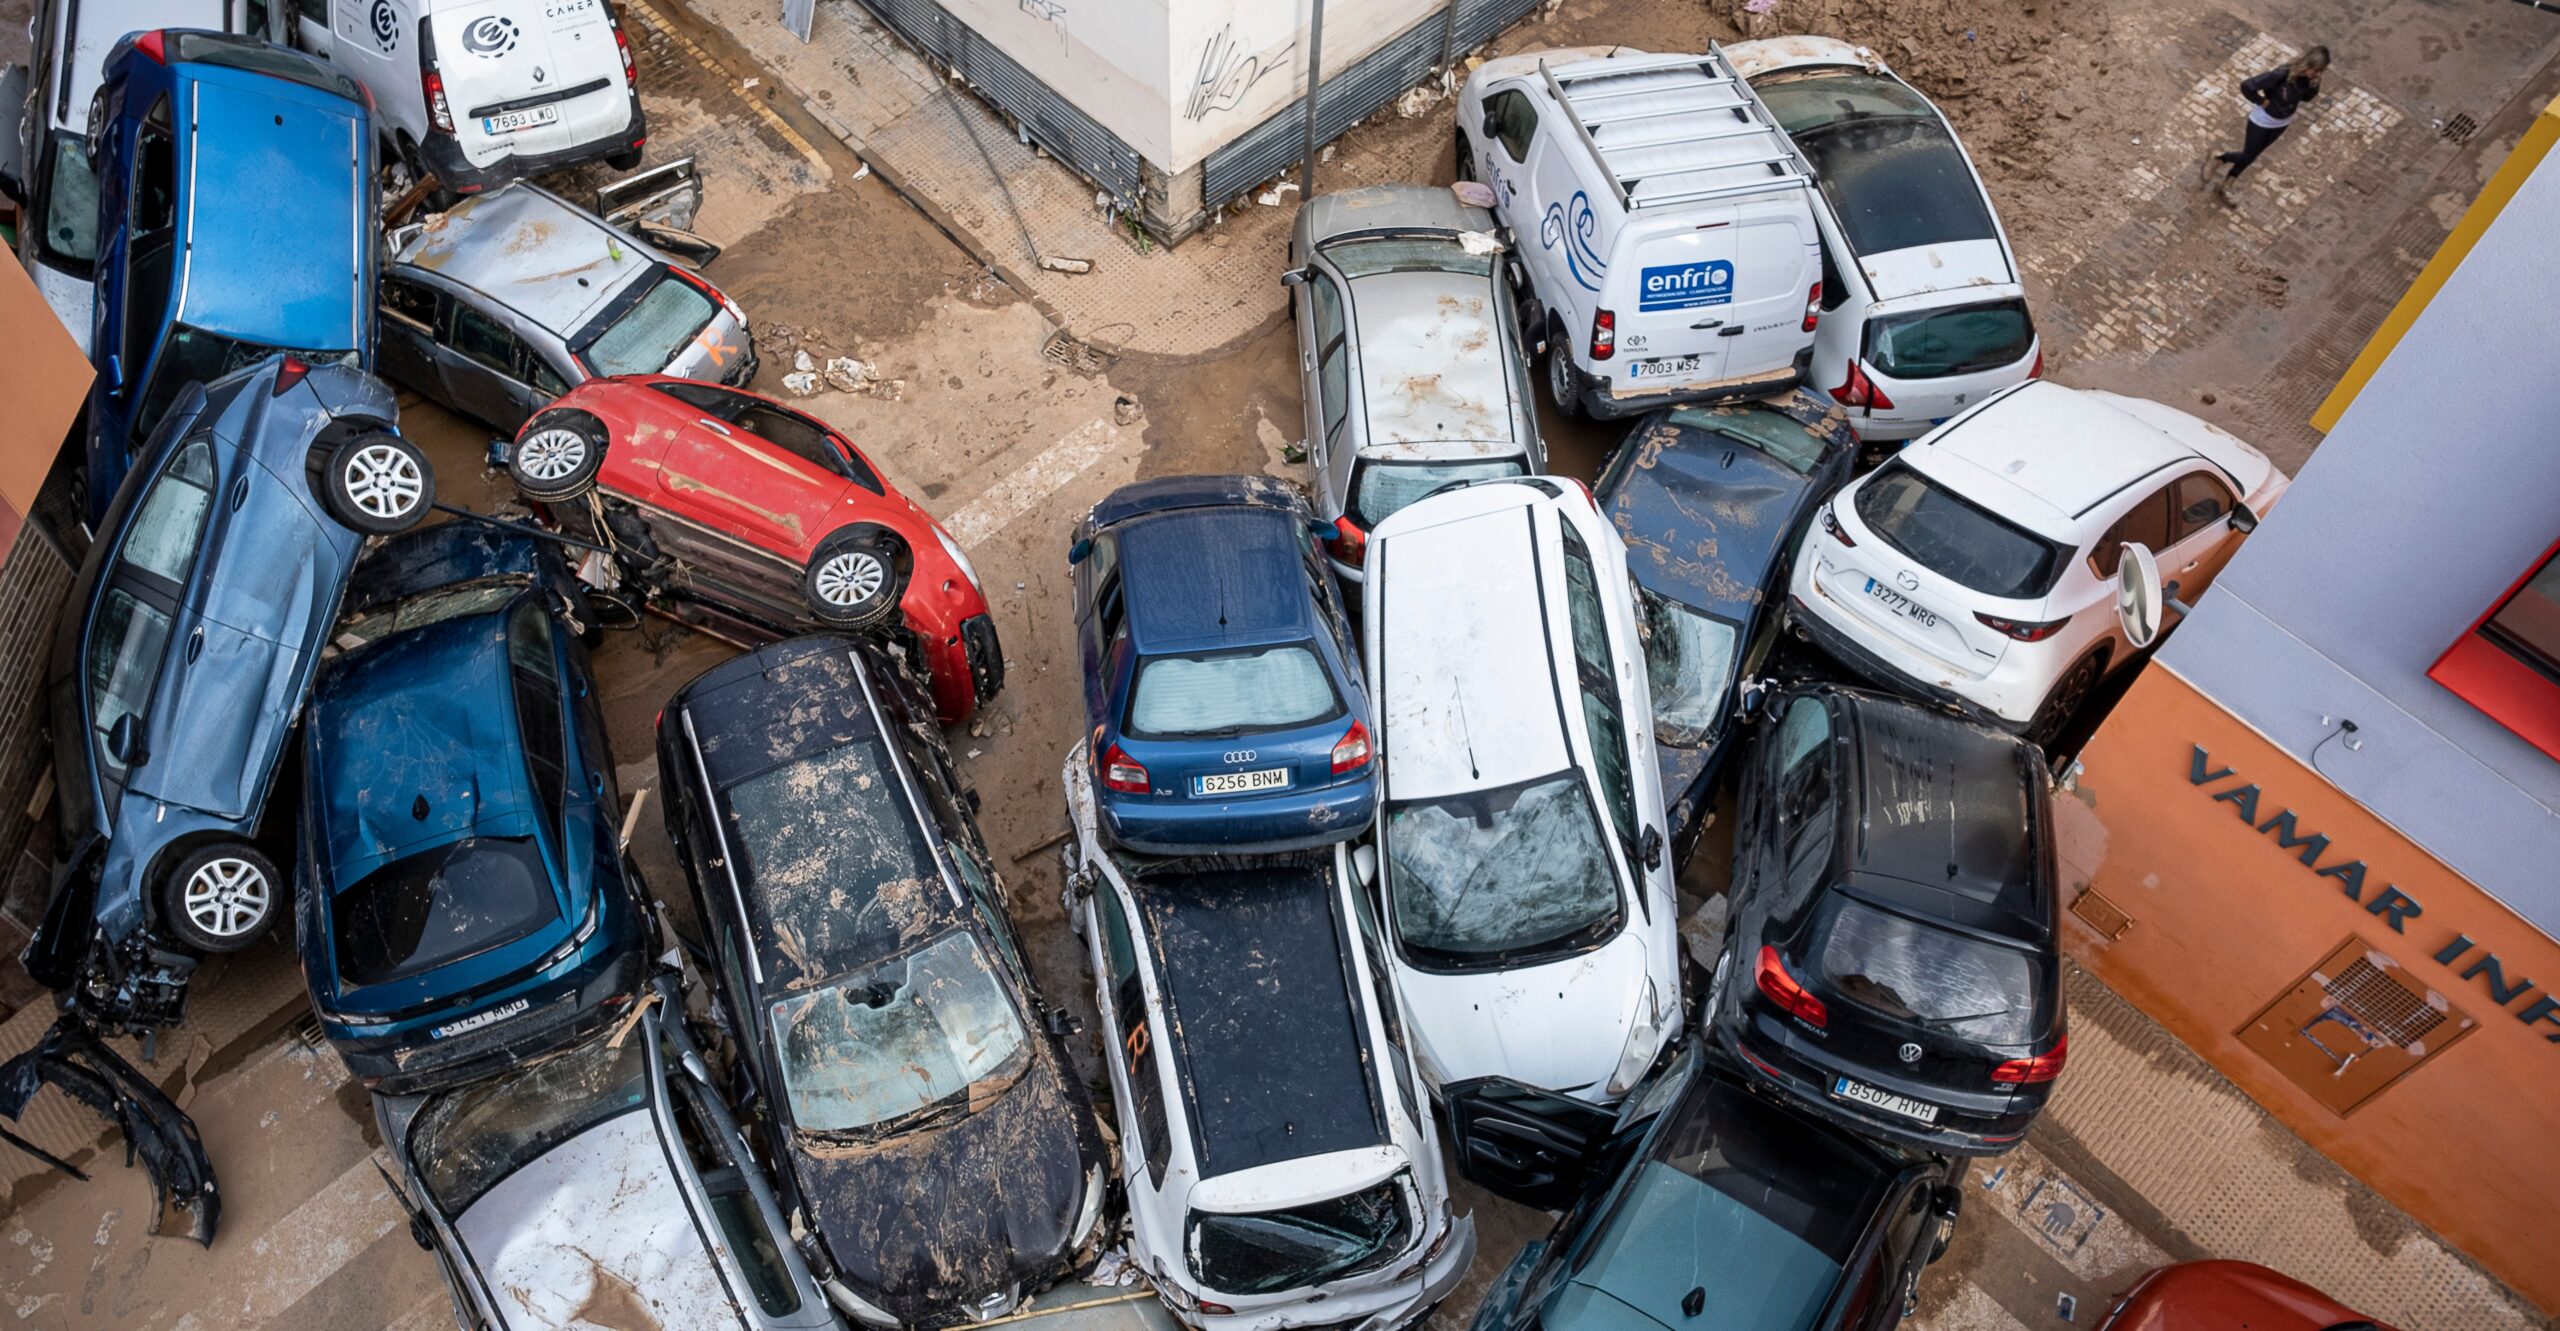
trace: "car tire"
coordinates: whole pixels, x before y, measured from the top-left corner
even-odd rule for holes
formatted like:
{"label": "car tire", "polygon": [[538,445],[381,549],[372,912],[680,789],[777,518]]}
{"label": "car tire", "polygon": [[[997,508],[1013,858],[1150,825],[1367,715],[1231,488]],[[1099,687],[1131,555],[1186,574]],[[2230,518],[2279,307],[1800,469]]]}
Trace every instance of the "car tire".
{"label": "car tire", "polygon": [[2040,746],[2048,748],[2084,707],[2102,670],[2101,655],[2092,652],[2077,662],[2052,686],[2026,730],[2026,738]]}
{"label": "car tire", "polygon": [[1547,356],[1547,385],[1552,402],[1559,415],[1567,419],[1580,419],[1585,415],[1580,402],[1578,388],[1574,381],[1571,353],[1561,328],[1557,326],[1551,331]]}
{"label": "car tire", "polygon": [[[426,166],[417,143],[404,132],[398,135],[395,141],[395,151],[410,175],[413,184],[430,179],[432,174]],[[447,211],[460,199],[439,178],[418,205],[424,212],[439,213]]]}
{"label": "car tire", "polygon": [[896,613],[907,582],[909,561],[898,538],[880,526],[865,524],[838,531],[820,543],[804,571],[803,591],[806,602],[817,619],[834,627],[859,630],[878,626]]}
{"label": "car tire", "polygon": [[1462,129],[1455,131],[1454,178],[1459,181],[1471,181],[1476,179],[1474,155],[1466,133]]}
{"label": "car tire", "polygon": [[610,444],[610,434],[602,421],[591,413],[569,408],[556,408],[536,414],[519,435],[509,455],[508,471],[520,496],[535,503],[559,503],[581,497],[594,488]]}
{"label": "car tire", "polygon": [[201,847],[178,860],[162,878],[160,893],[161,917],[170,934],[189,947],[206,954],[235,952],[250,946],[272,925],[283,903],[284,879],[271,859],[247,843],[225,841]]}
{"label": "car tire", "polygon": [[435,504],[435,478],[431,464],[417,445],[386,429],[369,429],[345,439],[332,450],[323,468],[322,485],[325,506],[340,523],[367,536],[389,536],[417,526]]}
{"label": "car tire", "polygon": [[610,169],[620,172],[629,172],[637,169],[642,163],[644,152],[643,148],[631,148],[609,154],[604,158],[605,163]]}

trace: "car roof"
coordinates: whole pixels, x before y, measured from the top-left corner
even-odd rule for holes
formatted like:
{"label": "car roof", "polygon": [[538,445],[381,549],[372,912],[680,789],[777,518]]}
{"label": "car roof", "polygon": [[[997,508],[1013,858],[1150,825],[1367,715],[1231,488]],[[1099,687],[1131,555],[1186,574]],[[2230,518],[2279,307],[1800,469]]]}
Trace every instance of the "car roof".
{"label": "car roof", "polygon": [[1116,529],[1132,646],[1145,655],[1301,641],[1316,635],[1318,623],[1307,573],[1302,524],[1284,512],[1262,507],[1224,506],[1180,510],[1134,520]]}
{"label": "car roof", "polygon": [[1153,873],[1129,879],[1168,1008],[1162,1033],[1188,1102],[1198,1173],[1204,1180],[1275,1163],[1388,1144],[1388,1133],[1373,1050],[1355,993],[1337,885],[1328,864],[1311,857],[1286,857],[1234,868]]}
{"label": "car roof", "polygon": [[[62,84],[54,105],[46,108],[47,124],[85,130],[91,101],[104,76],[104,61],[111,48],[127,34],[169,28],[219,30],[226,28],[230,0],[75,0],[74,21],[61,34],[65,55],[56,72]],[[63,0],[36,0],[39,6]]]}
{"label": "car roof", "polygon": [[225,67],[189,63],[181,67],[195,84],[193,132],[180,140],[193,159],[184,171],[188,223],[180,320],[238,338],[314,351],[354,350],[365,344],[374,312],[360,290],[377,236],[369,208],[371,185],[354,163],[370,147],[368,121],[359,103],[276,77]]}
{"label": "car roof", "polygon": [[1468,442],[1487,444],[1485,455],[1518,452],[1521,444],[1513,438],[1512,389],[1497,342],[1501,335],[1491,279],[1473,274],[1436,270],[1374,273],[1349,279],[1349,298],[1358,342],[1365,437],[1363,446]]}
{"label": "car roof", "polygon": [[2039,784],[2044,770],[2024,741],[1928,706],[1855,690],[1830,690],[1851,741],[1844,815],[1854,819],[1844,858],[1851,886],[1893,905],[2020,943],[2041,945],[2053,934],[2050,829]]}
{"label": "car roof", "polygon": [[[1387,519],[1373,539],[1367,596],[1376,601],[1380,627],[1373,649],[1380,668],[1371,682],[1373,711],[1380,719],[1389,799],[1404,801],[1506,786],[1557,772],[1572,763],[1544,615],[1543,575],[1553,572],[1536,524],[1536,495],[1523,486],[1470,487],[1419,501]],[[1491,617],[1449,613],[1450,606],[1515,606],[1515,613]]]}
{"label": "car roof", "polygon": [[1802,430],[1828,448],[1832,431],[1847,429],[1837,409],[1798,392],[1786,399],[1684,409],[1679,420],[1666,412],[1638,425],[1622,446],[1634,450],[1614,473],[1601,501],[1626,545],[1630,571],[1645,588],[1701,610],[1744,623],[1759,605],[1766,574],[1791,548],[1792,518],[1815,481],[1749,444],[1712,428],[1717,417],[1763,415]]}
{"label": "car roof", "polygon": [[429,271],[490,298],[552,333],[564,336],[577,332],[612,296],[659,266],[655,253],[594,215],[529,182],[519,181],[470,198],[432,219],[395,257],[400,264]]}
{"label": "car roof", "polygon": [[2202,456],[2190,442],[2127,410],[2117,395],[2069,388],[2043,380],[2033,380],[1903,451],[1902,458],[1925,474],[1946,482],[2005,516],[2067,539],[2076,539],[2083,515],[2126,487],[2163,469]]}
{"label": "car roof", "polygon": [[512,701],[505,633],[506,618],[518,601],[503,609],[445,620],[390,636],[324,666],[305,717],[308,750],[328,767],[309,774],[312,797],[321,813],[323,848],[330,884],[341,892],[375,869],[418,851],[473,835],[530,836],[534,804]]}
{"label": "car roof", "polygon": [[1304,203],[1297,226],[1313,248],[1320,249],[1337,238],[1368,232],[1440,232],[1452,236],[1465,231],[1491,232],[1496,222],[1487,210],[1460,203],[1451,188],[1408,184],[1379,184],[1338,191]]}

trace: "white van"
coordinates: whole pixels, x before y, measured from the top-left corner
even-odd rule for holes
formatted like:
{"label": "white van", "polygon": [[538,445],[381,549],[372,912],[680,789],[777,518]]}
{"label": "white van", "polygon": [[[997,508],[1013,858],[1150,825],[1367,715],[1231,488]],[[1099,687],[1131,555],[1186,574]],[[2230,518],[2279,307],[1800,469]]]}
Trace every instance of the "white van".
{"label": "white van", "polygon": [[1806,376],[1821,301],[1821,248],[1810,168],[1755,94],[1713,46],[1705,55],[1652,55],[1626,48],[1572,48],[1523,53],[1486,62],[1467,79],[1458,109],[1458,173],[1490,184],[1535,301],[1523,324],[1547,344],[1549,391],[1564,414],[1621,417],[1667,405],[1785,391]]}
{"label": "white van", "polygon": [[603,160],[617,170],[632,170],[640,163],[646,135],[629,43],[608,0],[294,0],[297,45],[329,60],[369,89],[376,103],[375,125],[414,179],[429,174],[453,194],[474,194],[522,178]]}
{"label": "white van", "polygon": [[1410,1019],[1410,1043],[1430,1091],[1465,1122],[1471,1104],[1520,1100],[1522,1089],[1607,1106],[1626,1096],[1684,1025],[1676,909],[1643,646],[1623,542],[1578,481],[1534,476],[1460,483],[1396,511],[1370,535],[1364,613],[1366,661],[1385,787],[1376,829],[1376,885],[1394,981]]}

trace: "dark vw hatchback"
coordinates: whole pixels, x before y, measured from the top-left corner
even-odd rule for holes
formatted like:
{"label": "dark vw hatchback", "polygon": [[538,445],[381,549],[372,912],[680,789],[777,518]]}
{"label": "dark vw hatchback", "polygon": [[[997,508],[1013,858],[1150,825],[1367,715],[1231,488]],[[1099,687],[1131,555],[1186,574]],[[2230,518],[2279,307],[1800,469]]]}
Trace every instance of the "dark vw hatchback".
{"label": "dark vw hatchback", "polygon": [[871,642],[824,633],[785,640],[719,665],[680,690],[658,721],[669,831],[693,887],[747,1118],[774,1165],[779,1196],[823,1289],[846,1314],[865,1325],[950,1326],[1002,1317],[1069,1270],[1098,1229],[1110,1163],[1085,1086],[1073,1073],[1032,980],[993,871],[919,673]]}
{"label": "dark vw hatchback", "polygon": [[1942,1151],[1989,1155],[2013,1148],[2047,1099],[2065,1058],[2049,775],[2038,747],[1942,710],[1859,690],[1821,685],[1778,697],[1743,785],[1732,924],[1704,1013],[1718,1043],[1790,1097],[1870,1134]]}

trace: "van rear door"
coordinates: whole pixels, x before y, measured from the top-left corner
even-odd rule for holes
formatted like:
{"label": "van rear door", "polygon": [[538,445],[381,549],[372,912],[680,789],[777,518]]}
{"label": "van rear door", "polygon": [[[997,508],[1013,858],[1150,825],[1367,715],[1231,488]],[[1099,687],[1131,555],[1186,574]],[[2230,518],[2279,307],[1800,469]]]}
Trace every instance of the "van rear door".
{"label": "van rear door", "polygon": [[606,0],[465,0],[452,6],[436,5],[429,20],[459,142],[473,166],[482,168],[508,156],[536,157],[568,151],[621,131],[630,121],[630,93]]}
{"label": "van rear door", "polygon": [[1807,295],[1819,276],[1819,255],[1809,217],[1797,195],[1774,200],[1749,200],[1682,211],[1678,217],[1654,220],[1631,251],[1610,303],[1618,312],[1620,359],[1626,368],[1615,372],[1617,390],[1663,391],[1783,371],[1813,339],[1802,323]]}

